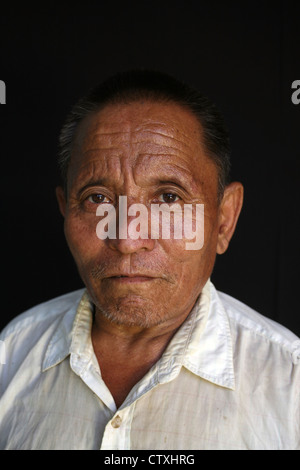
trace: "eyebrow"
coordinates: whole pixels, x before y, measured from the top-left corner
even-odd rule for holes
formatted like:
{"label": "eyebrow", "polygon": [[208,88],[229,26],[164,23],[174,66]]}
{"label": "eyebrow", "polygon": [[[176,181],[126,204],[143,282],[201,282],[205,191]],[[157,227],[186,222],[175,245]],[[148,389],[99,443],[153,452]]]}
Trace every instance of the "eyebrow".
{"label": "eyebrow", "polygon": [[[178,187],[183,191],[187,193],[191,192],[191,186],[190,181],[186,186],[186,188],[182,183],[182,181],[175,176],[176,177],[164,178],[154,177],[148,182],[151,184],[156,184],[157,186],[164,185],[174,185]],[[83,186],[77,193],[77,198],[79,199],[82,193],[87,189],[91,187],[98,186],[107,186],[108,182],[107,178],[103,179],[99,179],[91,181]]]}
{"label": "eyebrow", "polygon": [[177,166],[176,169],[167,165],[164,168],[164,172],[160,174],[159,170],[156,176],[151,179],[161,182],[159,184],[168,184],[172,183],[180,187],[186,191],[190,188],[190,189],[194,190],[197,185],[192,173],[188,170]]}
{"label": "eyebrow", "polygon": [[153,178],[151,182],[152,182],[155,184],[162,185],[166,185],[171,184],[177,186],[183,190],[183,191],[188,192],[190,185],[190,181],[186,186],[188,187],[186,187],[183,185],[181,180],[176,177],[171,177],[163,178],[155,177],[157,178]]}
{"label": "eyebrow", "polygon": [[[172,184],[177,186],[187,193],[196,190],[198,185],[194,179],[193,174],[188,170],[178,165],[174,166],[169,164],[165,164],[163,169],[161,168],[162,171],[157,170],[156,174],[148,178],[147,182],[151,185],[157,185]],[[101,186],[105,187],[112,186],[114,182],[110,176],[105,176],[103,177],[97,178],[89,180],[86,184],[77,191],[77,199],[87,189],[94,186]]]}
{"label": "eyebrow", "polygon": [[97,186],[105,186],[107,183],[107,178],[105,178],[101,179],[93,180],[84,185],[83,187],[79,189],[76,195],[78,199],[82,193],[87,189],[90,187]]}

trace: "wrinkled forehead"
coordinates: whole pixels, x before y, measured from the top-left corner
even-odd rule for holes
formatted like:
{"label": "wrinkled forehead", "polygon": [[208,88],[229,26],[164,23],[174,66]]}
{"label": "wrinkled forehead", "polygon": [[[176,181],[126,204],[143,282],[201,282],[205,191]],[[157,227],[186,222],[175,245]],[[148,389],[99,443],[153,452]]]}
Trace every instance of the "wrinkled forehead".
{"label": "wrinkled forehead", "polygon": [[97,161],[105,172],[117,171],[116,161],[121,162],[119,171],[130,168],[136,172],[141,171],[146,172],[159,166],[164,167],[169,170],[173,166],[191,174],[194,178],[196,184],[198,177],[201,181],[208,166],[215,166],[207,156],[202,140],[202,129],[196,117],[188,110],[181,106],[174,103],[164,103],[147,101],[124,104],[111,104],[85,118],[78,127],[74,141],[71,162],[73,176],[88,173],[90,165],[94,167]]}
{"label": "wrinkled forehead", "polygon": [[75,139],[75,146],[80,146],[82,151],[86,151],[88,147],[104,143],[136,143],[137,139],[142,137],[144,143],[162,144],[165,145],[175,143],[188,149],[195,150],[195,147],[202,147],[202,131],[201,126],[197,119],[190,111],[179,104],[147,101],[143,102],[139,101],[125,104],[111,104],[106,106],[98,112],[94,112],[83,120],[78,128]]}

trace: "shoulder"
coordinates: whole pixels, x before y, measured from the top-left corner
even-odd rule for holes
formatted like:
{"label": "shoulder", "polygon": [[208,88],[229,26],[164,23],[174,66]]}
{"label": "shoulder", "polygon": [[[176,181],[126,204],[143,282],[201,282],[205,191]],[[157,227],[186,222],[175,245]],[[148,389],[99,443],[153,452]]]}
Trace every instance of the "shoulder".
{"label": "shoulder", "polygon": [[237,335],[241,336],[243,333],[249,337],[250,336],[254,342],[262,342],[271,344],[280,349],[289,355],[294,363],[300,363],[300,338],[287,328],[275,321],[261,314],[242,302],[223,292],[217,291],[213,287],[215,294],[218,298],[228,317],[232,330],[234,330]]}
{"label": "shoulder", "polygon": [[0,336],[2,340],[5,340],[12,336],[24,334],[26,330],[39,331],[47,329],[73,307],[76,307],[80,300],[85,289],[80,289],[57,297],[39,304],[20,314],[11,321],[2,331]]}

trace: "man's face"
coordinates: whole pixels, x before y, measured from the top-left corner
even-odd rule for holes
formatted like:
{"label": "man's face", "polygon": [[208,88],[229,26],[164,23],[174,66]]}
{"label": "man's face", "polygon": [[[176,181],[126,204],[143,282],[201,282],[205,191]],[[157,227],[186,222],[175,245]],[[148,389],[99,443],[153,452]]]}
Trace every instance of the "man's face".
{"label": "man's face", "polygon": [[[120,324],[147,327],[181,321],[187,316],[211,273],[214,263],[217,249],[219,228],[218,181],[216,166],[206,155],[199,124],[195,117],[188,111],[176,104],[166,104],[151,102],[134,102],[130,104],[109,105],[102,110],[86,118],[81,124],[78,130],[68,172],[68,200],[60,203],[65,219],[65,232],[67,241],[83,280],[99,313]],[[149,239],[98,239],[95,229],[99,221],[96,211],[99,204],[114,204],[118,215],[118,196],[127,196],[128,207],[134,203],[142,204],[150,210],[152,204],[204,204],[204,246],[199,250],[186,250],[186,239],[151,239],[149,234]]]}

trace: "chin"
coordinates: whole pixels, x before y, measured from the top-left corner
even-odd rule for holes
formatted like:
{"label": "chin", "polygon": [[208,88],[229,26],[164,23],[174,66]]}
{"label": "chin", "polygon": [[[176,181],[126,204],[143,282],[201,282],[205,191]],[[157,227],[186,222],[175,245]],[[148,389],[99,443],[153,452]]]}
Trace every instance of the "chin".
{"label": "chin", "polygon": [[147,328],[159,325],[164,320],[157,308],[151,308],[149,304],[149,300],[145,301],[145,299],[130,297],[132,298],[122,298],[110,303],[109,305],[105,304],[97,305],[97,312],[113,323],[125,326]]}

